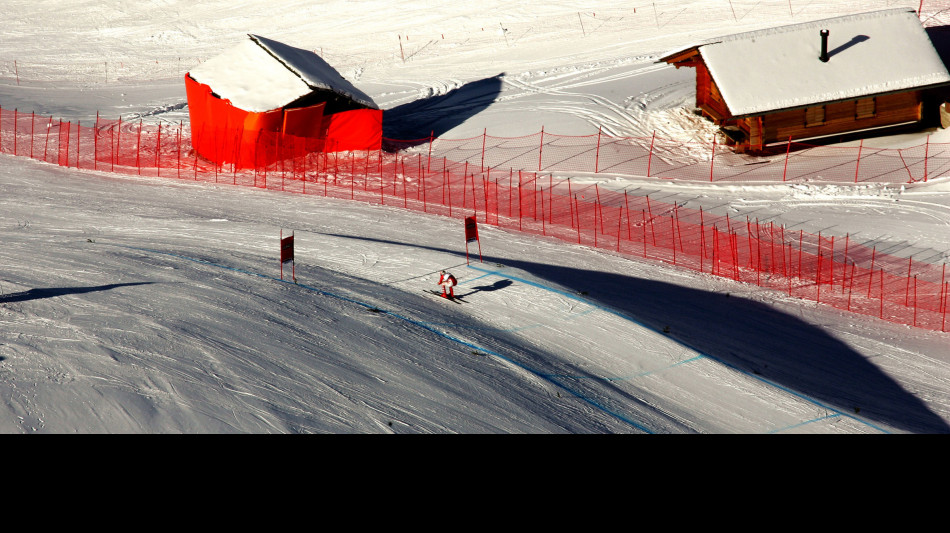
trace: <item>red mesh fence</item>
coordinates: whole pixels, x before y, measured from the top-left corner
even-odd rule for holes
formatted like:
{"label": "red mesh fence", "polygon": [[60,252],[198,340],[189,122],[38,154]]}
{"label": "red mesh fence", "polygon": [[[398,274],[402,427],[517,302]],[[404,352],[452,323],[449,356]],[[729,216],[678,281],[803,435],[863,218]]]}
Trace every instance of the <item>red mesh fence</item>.
{"label": "red mesh fence", "polygon": [[[775,160],[751,166],[730,164],[736,156],[725,149],[706,160],[690,159],[685,144],[647,139],[607,139],[603,136],[569,137],[547,134],[511,139],[480,137],[462,140],[435,139],[404,143],[415,148],[401,151],[319,152],[319,140],[262,132],[254,142],[256,167],[249,169],[211,162],[194,154],[182,124],[157,126],[134,122],[98,120],[91,126],[0,109],[0,151],[74,168],[224,183],[357,200],[460,218],[474,215],[480,223],[548,236],[625,255],[662,261],[689,269],[781,291],[789,295],[902,324],[946,332],[950,286],[945,265],[934,265],[883,253],[841,236],[815,235],[749,219],[733,219],[640,196],[556,177],[536,170],[557,168],[612,173],[621,168],[632,174],[719,181],[716,164],[733,179],[800,178],[852,181],[914,181],[946,171],[946,146],[929,144],[911,149],[887,150],[859,147],[857,151],[845,148],[813,148],[781,155]],[[211,135],[230,135],[222,130]]]}
{"label": "red mesh fence", "polygon": [[[943,175],[950,170],[950,145],[925,141],[921,145],[905,148],[874,148],[861,144],[853,147],[825,146],[794,142],[772,146],[767,155],[740,154],[725,146],[714,143],[687,142],[656,137],[610,137],[606,135],[570,136],[551,134],[542,130],[538,134],[514,138],[502,138],[485,135],[467,139],[433,139],[431,145],[432,155],[477,165],[481,168],[511,168],[545,172],[581,172],[713,182],[775,182],[804,181],[834,183],[908,183],[919,182]],[[410,144],[388,139],[388,145],[398,148]]]}

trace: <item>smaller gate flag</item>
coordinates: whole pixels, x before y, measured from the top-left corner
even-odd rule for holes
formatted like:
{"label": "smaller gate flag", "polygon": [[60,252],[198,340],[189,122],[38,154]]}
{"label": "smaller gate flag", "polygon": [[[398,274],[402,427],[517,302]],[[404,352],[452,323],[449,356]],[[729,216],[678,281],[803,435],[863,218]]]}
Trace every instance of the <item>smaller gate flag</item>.
{"label": "smaller gate flag", "polygon": [[283,237],[283,232],[281,229],[280,244],[280,274],[283,281],[283,264],[289,262],[292,264],[292,279],[296,282],[295,272],[294,249],[294,237],[293,233],[287,237]]}
{"label": "smaller gate flag", "polygon": [[479,260],[481,263],[482,259],[480,245],[480,241],[478,236],[477,223],[476,218],[474,216],[465,218],[465,228],[466,250],[466,259],[468,263],[468,243],[475,241],[478,243],[479,255]]}

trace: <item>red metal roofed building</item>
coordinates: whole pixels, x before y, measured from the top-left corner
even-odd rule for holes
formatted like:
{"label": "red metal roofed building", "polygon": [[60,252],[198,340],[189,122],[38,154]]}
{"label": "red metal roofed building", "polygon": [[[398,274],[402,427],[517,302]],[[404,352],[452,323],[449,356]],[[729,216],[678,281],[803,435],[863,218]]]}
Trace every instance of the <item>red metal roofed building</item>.
{"label": "red metal roofed building", "polygon": [[320,151],[373,150],[380,149],[382,137],[382,112],[369,96],[360,91],[315,53],[254,35],[248,35],[249,39],[192,69],[185,78],[193,147],[199,155],[219,164],[232,163],[238,168],[252,168],[273,162],[286,147],[293,144],[293,153]]}
{"label": "red metal roofed building", "polygon": [[914,10],[901,8],[876,11],[742,33],[709,40],[668,54],[658,60],[680,67],[696,68],[696,105],[702,114],[720,126],[740,148],[761,148],[771,143],[810,139],[917,123],[928,117],[926,109],[931,107],[935,118],[942,95],[934,90],[950,84],[950,76]]}

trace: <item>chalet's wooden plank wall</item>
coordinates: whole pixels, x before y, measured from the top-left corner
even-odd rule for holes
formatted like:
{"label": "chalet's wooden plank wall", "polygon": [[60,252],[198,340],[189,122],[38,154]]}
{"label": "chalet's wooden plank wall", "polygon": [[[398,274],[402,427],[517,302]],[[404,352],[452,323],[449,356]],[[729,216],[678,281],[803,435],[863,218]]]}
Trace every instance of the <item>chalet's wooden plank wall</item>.
{"label": "chalet's wooden plank wall", "polygon": [[697,105],[703,112],[708,117],[719,125],[723,120],[729,118],[731,115],[706,65],[702,61],[696,62]]}
{"label": "chalet's wooden plank wall", "polygon": [[760,139],[750,138],[758,136],[757,117],[753,117],[743,120],[744,126],[752,144],[776,142],[814,137],[916,121],[922,119],[922,98],[920,90],[879,96],[873,98],[873,113],[868,113],[870,104],[866,99],[845,101],[769,114],[763,116],[764,136]]}

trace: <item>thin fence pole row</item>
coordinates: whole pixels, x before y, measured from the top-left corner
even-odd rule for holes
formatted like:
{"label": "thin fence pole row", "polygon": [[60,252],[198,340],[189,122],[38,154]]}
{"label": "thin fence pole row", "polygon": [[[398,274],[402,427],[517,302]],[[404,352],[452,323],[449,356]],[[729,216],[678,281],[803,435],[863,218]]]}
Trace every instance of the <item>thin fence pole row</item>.
{"label": "thin fence pole row", "polygon": [[[549,171],[548,187],[542,186],[543,150],[547,144],[549,161],[562,160],[560,143],[541,129],[537,171],[520,169],[516,181],[512,165],[507,178],[491,166],[494,148],[487,145],[487,132],[483,132],[479,175],[467,157],[450,163],[443,142],[436,146],[430,134],[428,154],[417,153],[415,165],[404,157],[379,150],[333,151],[332,157],[325,143],[316,149],[309,139],[283,134],[266,136],[260,131],[250,144],[255,153],[245,153],[243,129],[216,129],[187,138],[181,121],[177,133],[139,121],[134,139],[122,140],[123,118],[103,126],[97,113],[95,125],[84,129],[80,121],[55,124],[53,118],[13,111],[11,132],[10,115],[0,108],[0,152],[12,143],[13,153],[65,166],[74,166],[99,170],[98,162],[108,156],[111,170],[129,172],[134,163],[136,174],[182,178],[182,171],[192,170],[194,179],[218,180],[230,171],[233,183],[267,188],[267,172],[281,174],[279,190],[316,194],[322,178],[324,196],[330,197],[330,171],[337,196],[349,189],[349,199],[374,202],[377,186],[380,206],[403,198],[403,207],[457,216],[472,215],[490,225],[512,225],[516,216],[519,230],[557,236],[622,253],[636,254],[704,272],[708,261],[711,274],[784,291],[804,298],[865,313],[914,326],[945,330],[950,288],[943,263],[938,286],[936,266],[906,258],[906,266],[873,247],[869,255],[846,234],[843,247],[839,237],[799,233],[798,243],[783,225],[746,218],[745,229],[726,215],[712,216],[701,207],[695,211],[675,203],[656,202],[648,195],[630,197],[629,191],[602,190],[597,182],[576,192],[570,178],[555,185]],[[594,173],[615,165],[616,146],[600,131],[591,137]],[[860,167],[865,167],[865,181],[879,156],[879,150],[864,151],[861,143],[850,180],[861,181]],[[796,178],[789,139],[784,160],[777,160],[772,173],[784,181]],[[656,173],[653,161],[670,153],[653,131],[646,163],[648,176]],[[717,141],[712,140],[707,180],[728,180],[729,164],[716,169]],[[900,173],[909,172],[904,152],[898,153]],[[923,156],[925,181],[930,157],[929,138]],[[609,229],[616,227],[616,242],[610,243]],[[93,135],[92,142],[82,142],[82,135]],[[442,158],[441,180],[435,167]],[[362,176],[359,199],[355,182]],[[640,239],[642,248],[627,246]],[[641,211],[641,220],[634,221],[636,209]],[[507,214],[502,203],[507,192]],[[22,146],[29,136],[29,151]],[[904,285],[903,303],[898,291]],[[661,234],[670,229],[669,239]]]}

